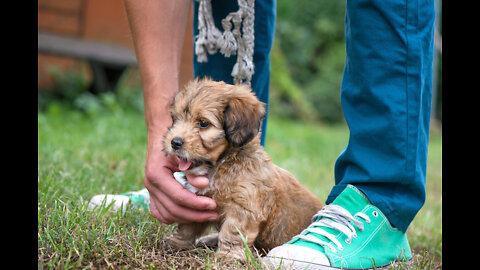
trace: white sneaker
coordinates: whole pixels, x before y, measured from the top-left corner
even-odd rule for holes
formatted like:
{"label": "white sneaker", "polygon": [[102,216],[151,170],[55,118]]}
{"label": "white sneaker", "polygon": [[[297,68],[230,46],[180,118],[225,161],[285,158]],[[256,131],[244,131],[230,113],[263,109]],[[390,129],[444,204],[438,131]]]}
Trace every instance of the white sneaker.
{"label": "white sneaker", "polygon": [[141,189],[143,190],[129,192],[115,195],[113,194],[102,194],[93,196],[90,200],[87,207],[90,211],[100,207],[107,208],[108,206],[110,211],[116,212],[120,209],[122,209],[122,214],[124,214],[129,204],[134,208],[137,209],[149,210],[150,206],[150,197],[147,189]]}

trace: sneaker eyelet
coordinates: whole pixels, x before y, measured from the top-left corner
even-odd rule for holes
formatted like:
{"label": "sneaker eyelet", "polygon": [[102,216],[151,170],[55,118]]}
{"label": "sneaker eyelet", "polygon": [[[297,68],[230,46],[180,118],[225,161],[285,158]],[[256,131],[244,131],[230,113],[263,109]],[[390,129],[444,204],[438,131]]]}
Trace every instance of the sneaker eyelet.
{"label": "sneaker eyelet", "polygon": [[376,217],[374,218],[378,217],[378,212],[377,211],[373,211],[372,213],[373,217]]}
{"label": "sneaker eyelet", "polygon": [[345,239],[345,241],[347,244],[351,244],[351,239],[350,241],[347,237],[347,239]]}

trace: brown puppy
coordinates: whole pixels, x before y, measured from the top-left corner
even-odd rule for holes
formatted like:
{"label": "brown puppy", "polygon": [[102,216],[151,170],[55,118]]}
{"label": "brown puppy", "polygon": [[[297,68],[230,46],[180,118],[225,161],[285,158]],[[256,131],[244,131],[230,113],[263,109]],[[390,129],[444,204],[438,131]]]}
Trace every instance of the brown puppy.
{"label": "brown puppy", "polygon": [[[322,206],[321,201],[301,185],[289,172],[274,165],[260,143],[259,129],[265,113],[264,104],[260,102],[246,85],[230,85],[223,82],[216,82],[209,79],[191,81],[177,94],[171,107],[172,125],[166,134],[164,142],[164,150],[166,154],[178,156],[181,160],[179,168],[189,174],[207,175],[210,181],[208,187],[198,191],[197,194],[213,198],[216,202],[220,221],[213,223],[219,231],[218,236],[219,256],[245,260],[244,246],[237,229],[246,237],[248,246],[267,251],[288,241],[309,225],[312,217]],[[179,224],[177,230],[168,239],[170,246],[176,249],[187,249],[192,247],[196,238],[202,234],[210,223],[192,223],[190,224]]]}

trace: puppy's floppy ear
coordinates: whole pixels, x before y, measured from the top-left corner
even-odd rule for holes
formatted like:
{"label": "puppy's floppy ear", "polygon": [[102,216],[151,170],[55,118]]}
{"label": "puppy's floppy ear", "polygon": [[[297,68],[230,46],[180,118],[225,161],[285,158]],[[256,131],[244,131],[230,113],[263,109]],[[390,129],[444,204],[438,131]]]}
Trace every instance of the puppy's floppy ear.
{"label": "puppy's floppy ear", "polygon": [[224,121],[223,123],[227,141],[232,145],[236,147],[241,147],[251,141],[258,133],[263,119],[265,115],[264,103],[260,102],[252,92],[245,86],[238,86],[237,84],[236,88],[240,88],[241,91],[233,91],[233,94],[230,99],[224,113]]}

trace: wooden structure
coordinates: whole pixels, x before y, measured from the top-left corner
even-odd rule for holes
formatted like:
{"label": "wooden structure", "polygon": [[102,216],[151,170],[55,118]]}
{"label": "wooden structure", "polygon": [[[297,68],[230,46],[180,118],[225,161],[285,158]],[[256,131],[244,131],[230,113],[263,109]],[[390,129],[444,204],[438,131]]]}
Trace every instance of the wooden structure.
{"label": "wooden structure", "polygon": [[121,46],[102,43],[44,33],[38,32],[38,52],[54,55],[58,55],[80,59],[88,60],[93,76],[93,81],[90,88],[90,92],[94,93],[98,93],[115,90],[121,76],[127,67],[137,66],[136,58],[133,51]]}
{"label": "wooden structure", "polygon": [[[54,83],[48,71],[48,66],[55,66],[65,70],[72,70],[84,74],[92,84],[91,91],[98,92],[112,90],[125,70],[130,67],[137,71],[133,44],[123,1],[119,0],[104,0],[100,1],[90,0],[38,0],[38,89],[46,88]],[[187,32],[182,58],[180,86],[193,77],[193,53],[192,14],[190,14],[190,26]]]}

